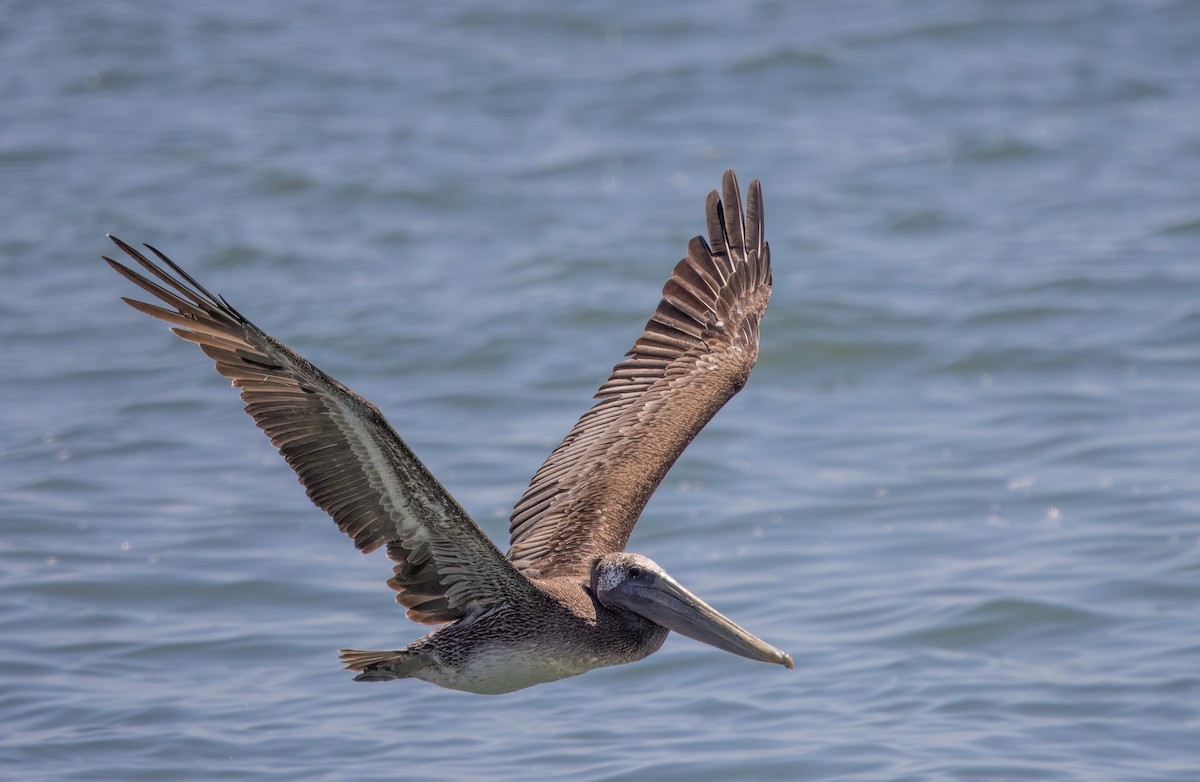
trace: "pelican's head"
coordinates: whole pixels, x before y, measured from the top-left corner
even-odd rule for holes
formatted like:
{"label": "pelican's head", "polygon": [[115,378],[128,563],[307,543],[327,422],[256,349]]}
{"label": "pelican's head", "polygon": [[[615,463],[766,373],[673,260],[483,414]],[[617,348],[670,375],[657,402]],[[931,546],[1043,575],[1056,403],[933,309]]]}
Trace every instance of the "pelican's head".
{"label": "pelican's head", "polygon": [[747,658],[784,665],[790,669],[794,666],[791,656],[759,639],[740,627],[685,589],[652,560],[639,554],[623,552],[598,557],[592,568],[592,589],[600,603],[610,608],[626,610],[668,629],[702,642]]}

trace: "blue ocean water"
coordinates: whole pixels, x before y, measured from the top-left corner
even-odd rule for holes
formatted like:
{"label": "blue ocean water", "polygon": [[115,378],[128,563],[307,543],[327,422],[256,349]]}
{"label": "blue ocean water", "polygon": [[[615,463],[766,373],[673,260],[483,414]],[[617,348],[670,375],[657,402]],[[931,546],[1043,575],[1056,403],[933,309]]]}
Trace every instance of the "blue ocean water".
{"label": "blue ocean water", "polygon": [[[0,27],[0,279],[0,771],[19,780],[1196,780],[1200,774],[1200,53],[1200,13],[1191,2],[930,3],[388,4],[10,4]],[[383,556],[361,557],[315,507],[203,356],[118,300],[133,291],[101,262],[106,232],[160,247],[261,326],[376,403],[443,482],[503,546],[509,508],[642,327],[687,239],[703,230],[703,198],[727,166],[763,182],[776,283],[755,375],[670,472],[630,542],[732,618],[796,656],[796,671],[752,663],[675,636],[649,660],[491,699],[413,682],[364,686],[339,669],[335,649],[398,646],[422,633],[393,603]]]}

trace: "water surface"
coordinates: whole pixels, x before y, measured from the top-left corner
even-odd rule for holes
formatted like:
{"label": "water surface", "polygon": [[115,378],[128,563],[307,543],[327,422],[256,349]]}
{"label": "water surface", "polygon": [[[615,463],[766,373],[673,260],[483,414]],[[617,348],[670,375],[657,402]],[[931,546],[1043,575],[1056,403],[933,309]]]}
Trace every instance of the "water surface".
{"label": "water surface", "polygon": [[[537,4],[302,4],[287,11],[232,2],[162,8],[116,3],[16,3],[0,30],[0,215],[0,432],[0,768],[22,780],[826,780],[1196,780],[1200,762],[1200,199],[1200,15],[1191,3],[606,3],[574,8]],[[630,543],[738,621],[796,656],[796,671],[752,663],[674,636],[649,660],[491,699],[413,682],[363,686],[338,669],[335,649],[398,646],[421,633],[392,603],[383,556],[361,557],[315,507],[200,353],[117,300],[132,289],[99,261],[106,232],[159,246],[262,326],[374,402],[487,531],[503,543],[509,507],[640,330],[687,239],[703,229],[702,199],[726,167],[763,180],[776,278],[757,372],[669,474]]]}

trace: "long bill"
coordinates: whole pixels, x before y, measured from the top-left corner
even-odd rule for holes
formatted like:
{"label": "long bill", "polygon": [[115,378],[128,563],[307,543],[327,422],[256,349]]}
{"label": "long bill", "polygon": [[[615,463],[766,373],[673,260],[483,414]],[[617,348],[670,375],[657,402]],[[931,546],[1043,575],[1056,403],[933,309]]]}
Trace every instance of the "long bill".
{"label": "long bill", "polygon": [[758,638],[739,626],[683,587],[669,575],[660,572],[652,585],[630,584],[623,590],[622,601],[629,609],[662,626],[696,640],[734,654],[758,661],[781,664],[792,670],[794,663],[791,656]]}

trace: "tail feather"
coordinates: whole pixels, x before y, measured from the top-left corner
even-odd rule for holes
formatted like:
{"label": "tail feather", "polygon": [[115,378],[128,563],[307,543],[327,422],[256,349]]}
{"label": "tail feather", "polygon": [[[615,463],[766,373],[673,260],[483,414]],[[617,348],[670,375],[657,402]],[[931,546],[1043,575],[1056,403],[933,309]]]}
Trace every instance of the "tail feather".
{"label": "tail feather", "polygon": [[354,681],[385,681],[410,677],[424,663],[418,654],[405,650],[375,651],[363,651],[346,649],[340,651],[340,658],[347,670],[359,672]]}

